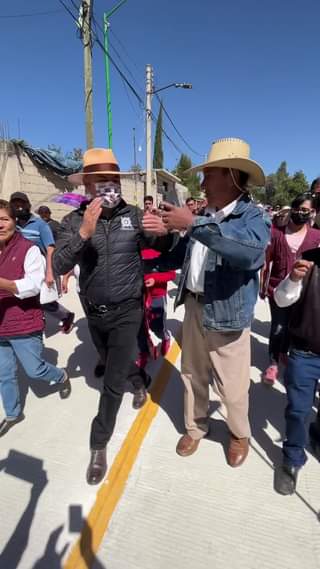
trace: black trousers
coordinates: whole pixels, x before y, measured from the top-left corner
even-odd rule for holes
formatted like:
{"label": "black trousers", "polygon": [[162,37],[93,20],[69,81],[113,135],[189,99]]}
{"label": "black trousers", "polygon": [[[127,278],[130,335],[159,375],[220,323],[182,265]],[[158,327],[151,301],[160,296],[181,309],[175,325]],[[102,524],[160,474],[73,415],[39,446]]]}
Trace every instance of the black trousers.
{"label": "black trousers", "polygon": [[289,341],[288,328],[291,311],[291,307],[280,308],[271,297],[269,299],[271,314],[271,324],[269,342],[269,352],[271,363],[279,363],[279,357],[281,353],[287,354],[289,347]]}
{"label": "black trousers", "polygon": [[137,337],[142,318],[142,308],[138,305],[127,304],[119,307],[118,309],[109,311],[102,315],[88,314],[88,324],[93,341],[100,355],[106,366],[105,370],[103,388],[100,398],[98,413],[92,423],[90,441],[90,448],[96,450],[104,448],[110,439],[114,430],[116,419],[122,400],[128,375],[137,354]]}

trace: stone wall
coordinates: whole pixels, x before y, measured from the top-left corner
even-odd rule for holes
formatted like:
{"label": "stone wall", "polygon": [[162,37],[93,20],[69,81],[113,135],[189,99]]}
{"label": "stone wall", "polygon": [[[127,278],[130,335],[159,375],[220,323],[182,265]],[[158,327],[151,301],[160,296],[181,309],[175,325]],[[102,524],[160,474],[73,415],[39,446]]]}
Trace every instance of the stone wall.
{"label": "stone wall", "polygon": [[[18,191],[24,192],[28,195],[34,212],[41,205],[46,205],[51,209],[53,218],[59,221],[74,208],[63,204],[58,204],[53,201],[54,196],[66,192],[84,193],[83,186],[75,188],[69,184],[67,180],[50,170],[37,165],[24,153],[17,154],[13,147],[5,154],[0,150],[0,164],[3,168],[2,183],[0,186],[0,196],[7,200],[13,192]],[[143,178],[138,174],[135,180],[135,176],[122,176],[121,181],[123,198],[128,203],[137,205],[143,210],[144,186]],[[166,192],[163,192],[163,181],[159,178],[154,184],[156,196],[157,204],[167,197],[176,204],[175,193],[175,188],[173,182],[168,182]]]}

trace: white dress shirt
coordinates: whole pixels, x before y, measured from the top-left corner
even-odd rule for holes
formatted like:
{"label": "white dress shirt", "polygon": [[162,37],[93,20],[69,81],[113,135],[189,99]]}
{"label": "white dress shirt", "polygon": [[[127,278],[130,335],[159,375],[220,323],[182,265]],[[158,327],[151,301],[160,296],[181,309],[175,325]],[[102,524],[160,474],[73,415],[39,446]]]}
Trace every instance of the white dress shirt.
{"label": "white dress shirt", "polygon": [[[204,283],[206,263],[208,254],[208,247],[197,240],[192,238],[192,245],[190,265],[187,278],[186,288],[192,292],[202,294],[204,293]],[[205,213],[209,213],[215,222],[219,223],[229,215],[230,215],[236,206],[238,199],[237,199],[218,211],[214,208],[206,208]],[[221,264],[222,260],[219,254],[216,263]]]}
{"label": "white dress shirt", "polygon": [[41,286],[45,278],[45,260],[38,246],[32,246],[27,252],[24,262],[24,271],[25,273],[23,278],[14,281],[16,285],[18,292],[15,296],[20,299],[24,299],[36,296],[40,293]]}
{"label": "white dress shirt", "polygon": [[302,290],[302,280],[296,281],[291,281],[289,274],[276,288],[274,291],[274,299],[276,303],[279,307],[287,307],[292,305],[298,301],[300,297]]}

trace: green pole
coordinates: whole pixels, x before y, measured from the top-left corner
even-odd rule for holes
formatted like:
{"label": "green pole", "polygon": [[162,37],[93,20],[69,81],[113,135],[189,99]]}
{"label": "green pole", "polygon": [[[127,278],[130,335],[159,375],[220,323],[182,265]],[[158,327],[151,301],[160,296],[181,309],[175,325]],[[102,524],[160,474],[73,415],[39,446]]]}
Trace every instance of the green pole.
{"label": "green pole", "polygon": [[104,37],[105,59],[105,63],[106,85],[106,91],[107,113],[108,140],[108,147],[112,149],[112,119],[111,100],[110,77],[109,51],[108,33],[108,29],[109,25],[107,18],[107,14],[104,14]]}
{"label": "green pole", "polygon": [[121,0],[113,9],[106,13],[104,13],[104,38],[105,60],[106,88],[107,113],[108,131],[108,147],[112,149],[112,117],[111,98],[110,75],[109,49],[109,40],[108,36],[109,26],[109,20],[110,16],[122,6],[127,0]]}

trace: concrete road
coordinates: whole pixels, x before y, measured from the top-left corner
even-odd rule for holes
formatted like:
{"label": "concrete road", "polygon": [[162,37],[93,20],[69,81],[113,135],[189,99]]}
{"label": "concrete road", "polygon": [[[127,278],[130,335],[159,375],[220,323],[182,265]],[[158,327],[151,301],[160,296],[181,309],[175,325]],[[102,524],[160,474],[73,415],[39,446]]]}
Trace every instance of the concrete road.
{"label": "concrete road", "polygon": [[[312,456],[300,475],[298,491],[293,497],[278,496],[273,489],[273,465],[281,459],[280,447],[284,426],[285,393],[281,383],[271,390],[260,383],[260,374],[267,362],[268,309],[264,303],[258,303],[252,335],[251,404],[252,439],[249,458],[241,468],[234,470],[227,466],[225,456],[227,437],[223,408],[212,392],[210,437],[202,441],[196,454],[188,458],[181,458],[175,454],[176,442],[183,430],[182,386],[179,377],[179,346],[175,343],[165,363],[158,361],[151,367],[155,380],[151,399],[139,414],[132,409],[132,393],[126,393],[118,419],[116,431],[108,450],[109,475],[99,488],[86,486],[85,475],[88,459],[88,437],[91,420],[97,409],[100,383],[91,376],[96,357],[76,294],[72,290],[63,302],[77,312],[76,325],[70,336],[61,335],[53,321],[49,320],[45,341],[47,359],[69,369],[73,388],[71,399],[62,402],[55,390],[28,381],[20,374],[26,419],[0,440],[0,533],[0,569],[79,569],[93,567],[97,569],[209,569],[213,568],[280,569],[320,568],[320,531],[318,515],[320,504],[319,465]],[[169,311],[169,325],[179,342],[178,332],[183,311],[173,314],[171,301]]]}

